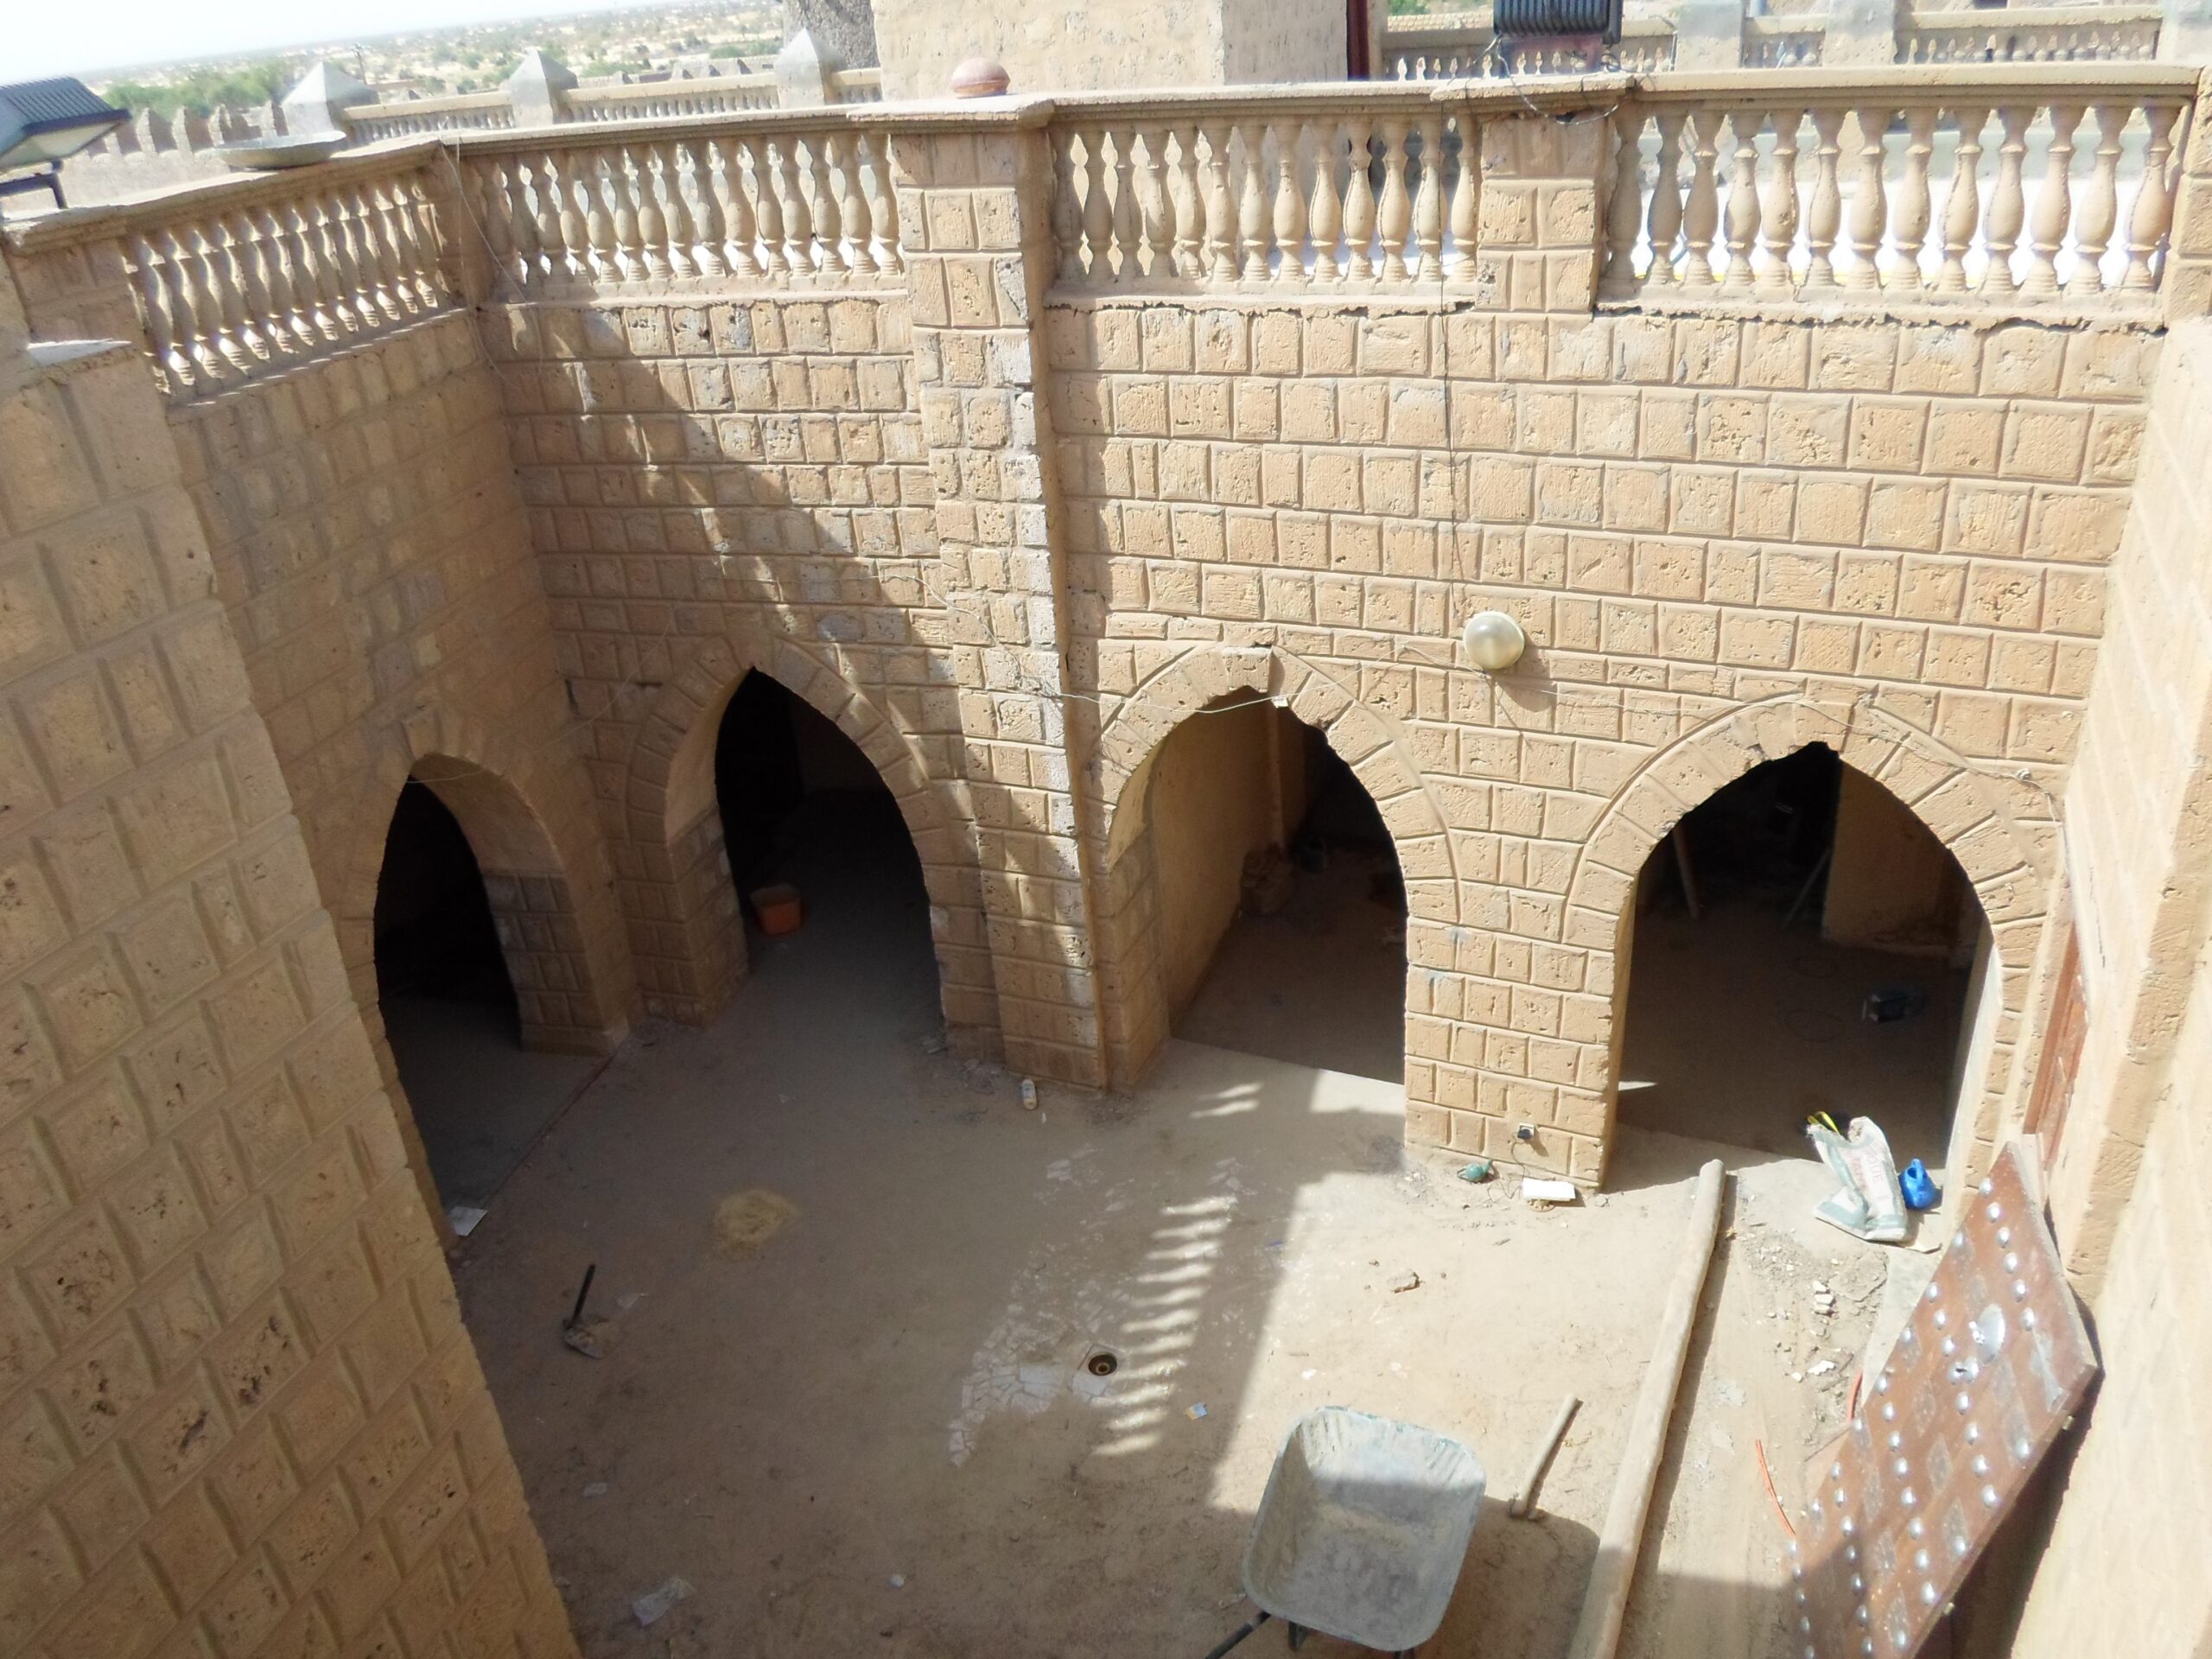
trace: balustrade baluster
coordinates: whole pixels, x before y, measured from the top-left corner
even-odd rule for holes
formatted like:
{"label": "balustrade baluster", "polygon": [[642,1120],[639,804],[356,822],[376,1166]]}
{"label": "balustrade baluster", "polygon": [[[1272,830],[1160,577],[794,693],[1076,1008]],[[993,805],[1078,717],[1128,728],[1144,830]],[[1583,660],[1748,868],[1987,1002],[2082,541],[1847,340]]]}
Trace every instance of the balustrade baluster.
{"label": "balustrade baluster", "polygon": [[1935,287],[1938,294],[1955,295],[1967,291],[1965,260],[1974,245],[1980,218],[1979,168],[1983,152],[1981,135],[1987,116],[1986,106],[1958,106],[1955,115],[1957,134],[1952,174],[1947,192],[1942,227],[1943,258]]}
{"label": "balustrade baluster", "polygon": [[820,133],[807,136],[806,142],[813,190],[812,203],[816,239],[822,251],[821,275],[825,283],[842,283],[847,275],[841,213],[832,186],[829,157],[830,135]]}
{"label": "balustrade baluster", "polygon": [[172,276],[172,308],[189,338],[188,355],[194,372],[195,385],[202,390],[228,378],[231,369],[218,343],[218,303],[207,284],[207,276],[190,238],[189,227],[164,232],[165,254]]}
{"label": "balustrade baluster", "polygon": [[784,228],[779,196],[780,178],[769,142],[765,138],[747,138],[741,141],[749,162],[764,270],[770,278],[789,277],[791,270],[785,253]]}
{"label": "balustrade baluster", "polygon": [[1056,178],[1051,218],[1058,255],[1058,278],[1063,283],[1079,283],[1084,275],[1081,205],[1075,182],[1074,149],[1078,136],[1073,128],[1058,130],[1052,137],[1052,150]]}
{"label": "balustrade baluster", "polygon": [[1143,131],[1146,185],[1141,203],[1148,259],[1148,275],[1157,279],[1173,271],[1176,217],[1166,156],[1167,129],[1153,125]]}
{"label": "balustrade baluster", "polygon": [[762,274],[756,254],[756,226],[744,172],[741,144],[716,138],[702,140],[703,151],[711,155],[714,197],[722,219],[721,246],[729,276],[741,280],[752,280]]}
{"label": "balustrade baluster", "polygon": [[[1611,127],[1616,145],[1606,209],[1605,258],[1597,289],[1601,297],[1618,300],[1634,294],[1637,285],[1633,258],[1638,233],[1644,219],[1640,143],[1646,118],[1642,108],[1625,104],[1615,111]],[[1663,173],[1652,196],[1655,205],[1666,183]],[[1660,264],[1655,240],[1654,269]]]}
{"label": "balustrade baluster", "polygon": [[588,232],[594,276],[601,282],[620,282],[622,273],[617,255],[616,220],[608,206],[608,192],[611,187],[609,158],[605,151],[594,151],[584,160],[583,181],[586,193]]}
{"label": "balustrade baluster", "polygon": [[[619,268],[624,279],[634,282],[651,275],[665,274],[665,264],[656,273],[646,257],[640,199],[645,197],[650,181],[642,162],[633,175],[632,153],[627,146],[616,146],[609,151],[607,171],[613,209],[613,232],[619,255]],[[658,250],[655,249],[655,260],[659,260]],[[642,205],[650,207],[649,198]]]}
{"label": "balustrade baluster", "polygon": [[334,276],[330,257],[317,219],[317,204],[313,198],[302,198],[290,203],[287,217],[289,243],[295,251],[295,280],[308,311],[309,324],[325,343],[338,340],[346,331],[332,296]]}
{"label": "balustrade baluster", "polygon": [[1383,143],[1384,185],[1377,205],[1376,216],[1382,251],[1381,280],[1386,283],[1403,283],[1409,276],[1404,256],[1411,218],[1411,206],[1406,179],[1408,162],[1406,139],[1410,124],[1402,118],[1387,117],[1379,123]]}
{"label": "balustrade baluster", "polygon": [[1136,195],[1135,150],[1135,128],[1123,124],[1111,133],[1114,153],[1114,183],[1111,234],[1117,258],[1113,280],[1122,287],[1136,282],[1141,274],[1140,254],[1142,217]]}
{"label": "balustrade baluster", "polygon": [[1985,238],[1989,262],[1983,277],[1982,292],[2008,296],[2018,287],[2012,264],[2025,216],[2023,172],[2026,130],[2035,114],[2034,105],[2016,104],[1999,106],[1999,114],[2003,129],[1998,171],[1987,213]]}
{"label": "balustrade baluster", "polygon": [[245,343],[239,286],[228,249],[219,227],[211,230],[209,223],[194,219],[188,226],[199,293],[201,296],[200,314],[211,344],[232,377],[243,372],[252,354]]}
{"label": "balustrade baluster", "polygon": [[1679,280],[1674,264],[1683,223],[1683,196],[1680,169],[1687,111],[1661,110],[1655,117],[1659,139],[1655,156],[1655,174],[1646,223],[1651,259],[1643,281],[1649,285],[1670,286]]}
{"label": "balustrade baluster", "polygon": [[290,240],[283,222],[273,207],[264,204],[256,213],[257,238],[264,252],[264,280],[268,293],[274,337],[281,340],[281,349],[288,355],[301,355],[315,349],[313,324],[305,315],[294,278],[295,265]]}
{"label": "balustrade baluster", "polygon": [[1757,241],[1761,217],[1758,188],[1758,135],[1765,123],[1764,114],[1738,110],[1728,117],[1735,143],[1726,214],[1726,242],[1730,259],[1721,285],[1730,290],[1748,291],[1755,278],[1750,254]]}
{"label": "balustrade baluster", "polygon": [[512,251],[513,268],[506,273],[518,291],[531,289],[538,283],[544,257],[537,218],[530,198],[528,187],[531,176],[528,161],[521,157],[505,157],[498,175],[507,202],[503,221]]}
{"label": "balustrade baluster", "polygon": [[1372,123],[1355,116],[1347,121],[1348,146],[1344,215],[1347,257],[1346,279],[1356,282],[1371,281],[1376,274],[1373,245],[1376,227],[1376,205],[1370,182]]}
{"label": "balustrade baluster", "polygon": [[564,149],[548,156],[545,170],[551,181],[553,208],[558,218],[561,245],[565,251],[565,273],[582,279],[593,274],[591,234],[588,217],[580,203],[576,172],[570,153]]}
{"label": "balustrade baluster", "polygon": [[2131,211],[2127,238],[2127,264],[2121,284],[2123,290],[2147,293],[2155,286],[2152,265],[2164,241],[2172,218],[2175,187],[2172,163],[2174,130],[2183,105],[2177,103],[2151,102],[2143,106],[2147,129],[2143,178]]}
{"label": "balustrade baluster", "polygon": [[1471,110],[1464,106],[1453,119],[1457,145],[1448,226],[1454,251],[1452,278],[1458,284],[1471,284],[1474,279],[1478,226],[1477,126]]}
{"label": "balustrade baluster", "polygon": [[193,380],[189,359],[178,346],[179,331],[160,256],[143,236],[132,235],[125,245],[140,316],[151,346],[154,358],[172,394],[183,395],[188,391]]}
{"label": "balustrade baluster", "polygon": [[1342,142],[1342,124],[1326,119],[1319,125],[1312,149],[1313,181],[1307,218],[1314,251],[1313,281],[1318,284],[1336,284],[1343,276],[1338,245],[1343,232],[1342,200],[1337,170]]}
{"label": "balustrade baluster", "polygon": [[815,276],[813,226],[809,204],[802,190],[797,154],[798,138],[782,135],[774,141],[776,190],[782,222],[785,262],[795,280],[811,280]]}
{"label": "balustrade baluster", "polygon": [[523,216],[515,202],[505,158],[493,156],[469,167],[463,175],[462,188],[474,192],[468,212],[482,229],[495,296],[508,296],[517,292],[524,280],[518,222]]}
{"label": "balustrade baluster", "polygon": [[1932,217],[1929,164],[1939,110],[1931,105],[1923,105],[1905,111],[1907,134],[1904,174],[1893,200],[1891,226],[1891,261],[1885,284],[1909,294],[1922,289],[1925,281],[1922,261]]}
{"label": "balustrade baluster", "polygon": [[702,137],[681,146],[690,162],[696,200],[694,226],[697,241],[696,264],[701,274],[712,278],[726,276],[730,271],[727,256],[728,218],[723,204],[723,187],[717,172],[717,147],[711,139]]}
{"label": "balustrade baluster", "polygon": [[1764,255],[1764,265],[1758,274],[1758,287],[1763,293],[1780,298],[1794,292],[1795,278],[1792,265],[1799,226],[1797,162],[1803,111],[1784,106],[1771,117],[1776,140],[1770,159],[1770,173],[1761,208],[1760,245]]}
{"label": "balustrade baluster", "polygon": [[232,264],[238,278],[245,326],[242,339],[255,356],[266,361],[286,353],[281,322],[268,287],[264,250],[247,213],[241,209],[219,219],[232,251]]}
{"label": "balustrade baluster", "polygon": [[[543,279],[556,279],[569,273],[570,253],[563,221],[557,178],[550,159],[532,156],[519,164],[519,174],[534,201],[536,233],[542,257]],[[531,271],[524,280],[533,286],[541,281],[540,271]]]}
{"label": "balustrade baluster", "polygon": [[405,175],[397,175],[369,188],[374,222],[387,276],[387,284],[404,315],[416,315],[433,308],[415,282],[416,249],[408,230],[411,207]]}
{"label": "balustrade baluster", "polygon": [[2075,151],[2074,134],[2084,111],[2081,105],[2054,104],[2049,109],[2050,126],[2044,177],[2036,200],[2031,232],[2031,262],[2021,291],[2024,296],[2040,300],[2058,293],[2056,260],[2063,245],[2071,213],[2069,169]]}
{"label": "balustrade baluster", "polygon": [[1684,281],[1691,288],[1708,288],[1716,283],[1712,256],[1720,219],[1717,180],[1719,134],[1724,118],[1719,111],[1700,111],[1691,118],[1694,133],[1692,177],[1685,206],[1683,231],[1688,253]]}
{"label": "balustrade baluster", "polygon": [[1878,289],[1881,282],[1880,257],[1888,226],[1885,134],[1891,111],[1885,107],[1863,107],[1854,111],[1859,145],[1854,196],[1850,213],[1850,238],[1854,261],[1845,278],[1845,287],[1853,289]]}
{"label": "balustrade baluster", "polygon": [[2075,219],[2075,263],[2066,291],[2072,297],[2088,297],[2101,292],[2105,285],[2101,267],[2118,220],[2117,178],[2123,131],[2133,114],[2132,105],[2100,104],[2092,111],[2098,130],[2094,168]]}
{"label": "balustrade baluster", "polygon": [[1433,108],[1418,124],[1421,139],[1421,173],[1414,207],[1414,237],[1420,254],[1414,275],[1417,282],[1441,283],[1444,273],[1441,257],[1444,206],[1442,180],[1444,118],[1440,109]]}
{"label": "balustrade baluster", "polygon": [[683,186],[683,170],[676,143],[664,141],[653,147],[658,158],[660,210],[671,274],[678,277],[690,276],[697,270],[695,227]]}
{"label": "balustrade baluster", "polygon": [[871,257],[878,271],[895,274],[904,268],[899,249],[899,227],[897,200],[888,184],[884,146],[887,139],[880,134],[861,136],[865,158],[862,175],[863,194],[868,206]]}
{"label": "balustrade baluster", "polygon": [[1237,229],[1241,261],[1238,276],[1244,283],[1260,283],[1268,280],[1270,232],[1263,167],[1263,151],[1267,129],[1264,122],[1254,120],[1239,126]]}
{"label": "balustrade baluster", "polygon": [[387,227],[378,200],[366,184],[357,186],[348,195],[359,244],[359,263],[372,300],[385,322],[396,322],[404,319],[409,311],[398,278],[397,261],[383,235]]}
{"label": "balustrade baluster", "polygon": [[1209,280],[1224,283],[1234,280],[1236,274],[1234,213],[1229,179],[1229,128],[1221,124],[1206,128],[1205,258],[1205,276]]}
{"label": "balustrade baluster", "polygon": [[1103,286],[1112,279],[1111,208],[1108,195],[1104,128],[1096,127],[1084,130],[1084,178],[1082,196],[1082,214],[1088,276],[1093,284]]}
{"label": "balustrade baluster", "polygon": [[870,232],[870,207],[862,193],[859,168],[861,135],[857,131],[836,135],[833,141],[833,186],[848,250],[848,268],[855,276],[872,276],[877,269],[872,251]]}

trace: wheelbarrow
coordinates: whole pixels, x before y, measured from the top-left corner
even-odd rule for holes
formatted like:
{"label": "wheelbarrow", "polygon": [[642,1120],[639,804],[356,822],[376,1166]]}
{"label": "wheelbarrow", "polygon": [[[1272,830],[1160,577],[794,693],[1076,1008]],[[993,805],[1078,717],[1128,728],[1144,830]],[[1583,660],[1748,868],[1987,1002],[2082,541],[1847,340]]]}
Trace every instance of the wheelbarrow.
{"label": "wheelbarrow", "polygon": [[1324,1407],[1302,1418],[1290,1431],[1274,1466],[1254,1522],[1242,1570],[1244,1589],[1260,1612],[1205,1656],[1219,1659],[1272,1617],[1285,1622],[1294,1650],[1314,1630],[1368,1649],[1408,1656],[1439,1629],[1452,1594],[1479,1510],[1485,1482],[1482,1466],[1465,1446],[1423,1428],[1339,1407]]}

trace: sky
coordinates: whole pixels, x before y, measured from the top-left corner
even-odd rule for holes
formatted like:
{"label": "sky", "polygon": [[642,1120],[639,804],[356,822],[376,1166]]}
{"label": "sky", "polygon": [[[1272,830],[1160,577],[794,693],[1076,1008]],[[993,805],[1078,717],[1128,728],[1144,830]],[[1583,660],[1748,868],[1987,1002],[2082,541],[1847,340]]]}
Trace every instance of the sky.
{"label": "sky", "polygon": [[168,0],[16,0],[0,31],[0,84],[57,75],[81,75],[186,58],[207,58],[512,18],[627,9],[622,0],[213,0],[212,4]]}

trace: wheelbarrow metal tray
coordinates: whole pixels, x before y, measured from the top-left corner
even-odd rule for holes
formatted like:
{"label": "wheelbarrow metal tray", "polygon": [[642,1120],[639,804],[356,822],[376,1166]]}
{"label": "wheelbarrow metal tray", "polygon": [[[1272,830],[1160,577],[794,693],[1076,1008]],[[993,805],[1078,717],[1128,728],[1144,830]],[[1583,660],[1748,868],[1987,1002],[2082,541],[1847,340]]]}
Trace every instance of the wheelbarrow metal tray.
{"label": "wheelbarrow metal tray", "polygon": [[1450,1602],[1479,1510],[1485,1482],[1482,1467],[1467,1446],[1429,1430],[1339,1407],[1325,1407],[1305,1416],[1290,1430],[1263,1493],[1243,1563],[1243,1582],[1253,1601],[1273,1616],[1370,1649],[1395,1652],[1413,1649],[1435,1634]]}

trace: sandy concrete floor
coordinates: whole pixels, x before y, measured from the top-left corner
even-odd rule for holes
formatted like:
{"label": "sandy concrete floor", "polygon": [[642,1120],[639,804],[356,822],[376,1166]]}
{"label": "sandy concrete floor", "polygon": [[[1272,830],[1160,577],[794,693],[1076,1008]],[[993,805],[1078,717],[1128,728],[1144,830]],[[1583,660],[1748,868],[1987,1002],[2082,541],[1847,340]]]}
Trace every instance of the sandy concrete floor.
{"label": "sandy concrete floor", "polygon": [[[1489,1467],[1491,1488],[1446,1625],[1425,1654],[1541,1659],[1565,1650],[1699,1160],[1711,1149],[1662,1135],[1624,1135],[1611,1193],[1593,1205],[1547,1213],[1403,1149],[1398,1086],[1178,1041],[1133,1098],[1060,1096],[1025,1114],[1007,1077],[937,1054],[926,928],[899,868],[855,835],[817,836],[797,860],[811,911],[799,936],[756,949],[754,975],[715,1028],[641,1033],[537,1147],[469,1243],[458,1269],[463,1302],[585,1651],[594,1656],[1200,1655],[1243,1618],[1237,1569],[1251,1516],[1282,1434],[1303,1411],[1330,1402],[1405,1418],[1464,1439]],[[1625,1653],[1778,1656],[1793,1650],[1780,1614],[1783,1535],[1759,1484],[1752,1444],[1764,1440],[1788,1497],[1802,1457],[1835,1425],[1884,1269],[1882,1255],[1809,1220],[1819,1167],[1752,1155],[1741,1170],[1653,1526]],[[1503,1503],[1562,1391],[1586,1399],[1529,1522],[1507,1519]],[[620,1340],[599,1362],[565,1350],[558,1326],[587,1262]],[[782,1228],[742,1255],[718,1241],[717,1205],[760,1189],[793,1206]],[[673,1573],[696,1593],[647,1630],[628,1604]],[[1121,1362],[1103,1383],[1082,1368],[1099,1347]],[[1815,1278],[1840,1292],[1834,1314],[1814,1306]],[[1241,1651],[1280,1651],[1272,1629]]]}
{"label": "sandy concrete floor", "polygon": [[1240,916],[1230,925],[1190,1006],[1174,1023],[1177,1034],[1191,1040],[1394,1083],[1402,1081],[1405,937],[1403,903],[1396,890],[1384,903],[1374,897],[1377,879],[1395,881],[1395,861],[1389,856],[1336,849],[1325,870],[1296,874],[1288,902],[1272,917]]}
{"label": "sandy concrete floor", "polygon": [[[1630,976],[1620,1112],[1627,1123],[1792,1156],[1810,1156],[1802,1129],[1809,1112],[1826,1109],[1840,1126],[1857,1115],[1872,1117],[1883,1128],[1899,1166],[1917,1155],[1939,1170],[1946,1155],[1952,1105],[1952,1071],[1967,976],[1940,960],[1825,945],[1808,922],[1785,933],[1773,907],[1745,902],[1713,906],[1698,920],[1663,909],[1637,918]],[[1860,1008],[1869,991],[1910,982],[1929,993],[1928,1010],[1911,1019],[1879,1026],[1863,1020]]]}
{"label": "sandy concrete floor", "polygon": [[489,1202],[550,1124],[577,1094],[601,1062],[594,1058],[524,1051],[516,1040],[513,1012],[493,1003],[396,994],[384,998],[380,1009],[389,1042],[443,1204],[481,1205]]}

